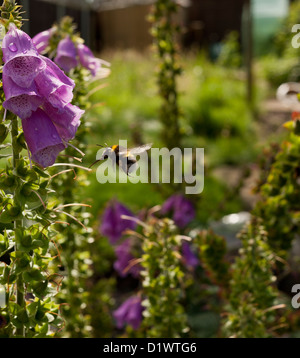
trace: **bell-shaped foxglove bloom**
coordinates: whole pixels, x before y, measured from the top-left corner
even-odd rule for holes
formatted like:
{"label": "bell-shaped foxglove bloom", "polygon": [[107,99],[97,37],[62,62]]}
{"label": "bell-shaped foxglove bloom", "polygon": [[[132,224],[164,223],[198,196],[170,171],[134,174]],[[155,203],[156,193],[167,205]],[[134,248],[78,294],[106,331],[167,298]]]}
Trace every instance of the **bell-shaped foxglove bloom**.
{"label": "bell-shaped foxglove bloom", "polygon": [[21,118],[26,118],[30,116],[33,111],[37,110],[38,107],[42,105],[44,100],[38,93],[35,83],[33,81],[30,87],[26,88],[19,87],[7,74],[8,73],[4,72],[2,78],[4,91],[6,100],[3,103],[3,107],[10,111],[14,113]]}
{"label": "bell-shaped foxglove bloom", "polygon": [[37,50],[40,54],[44,52],[48,46],[49,45],[49,41],[53,33],[54,29],[52,28],[48,29],[39,33],[32,38],[33,43]]}
{"label": "bell-shaped foxglove bloom", "polygon": [[42,167],[47,167],[53,165],[58,155],[65,147],[53,123],[49,117],[42,109],[38,108],[31,116],[27,118],[22,120],[22,124],[24,135],[26,141],[31,154],[32,159]]}
{"label": "bell-shaped foxglove bloom", "polygon": [[80,64],[91,72],[92,76],[96,76],[98,72],[102,69],[102,65],[105,64],[103,65],[109,66],[109,63],[100,59],[95,57],[92,52],[86,45],[82,44],[78,44],[77,47],[77,51],[79,58]]}
{"label": "bell-shaped foxglove bloom", "polygon": [[162,206],[161,211],[162,214],[166,214],[166,213],[170,212],[174,213],[172,217],[175,223],[179,228],[183,228],[192,221],[195,217],[195,210],[194,206],[191,201],[190,201],[180,194],[177,194],[170,196]]}
{"label": "bell-shaped foxglove bloom", "polygon": [[36,76],[35,81],[38,90],[40,94],[46,98],[54,107],[61,109],[67,104],[70,103],[73,97],[73,89],[75,85],[74,81],[64,74],[64,72],[48,58],[43,56],[39,56],[43,59],[47,66],[44,71],[41,72]]}
{"label": "bell-shaped foxglove bloom", "polygon": [[75,45],[68,35],[58,43],[56,56],[54,59],[55,63],[61,68],[65,71],[68,72],[73,68],[77,67],[77,62],[76,55],[77,57],[76,49]]}
{"label": "bell-shaped foxglove bloom", "polygon": [[76,132],[80,124],[80,117],[83,115],[84,111],[77,107],[71,104],[66,105],[61,109],[56,108],[46,101],[43,106],[43,107],[46,112],[51,119],[57,130],[60,136],[63,141],[67,142],[75,137]]}
{"label": "bell-shaped foxglove bloom", "polygon": [[134,230],[137,224],[133,221],[121,218],[122,215],[133,216],[133,214],[123,205],[115,200],[112,200],[106,208],[102,217],[102,223],[100,228],[100,232],[105,236],[109,238],[110,242],[113,244],[117,242],[121,238],[123,233],[126,229],[130,229]]}
{"label": "bell-shaped foxglove bloom", "polygon": [[196,268],[199,264],[199,261],[197,257],[191,249],[190,244],[184,241],[182,244],[182,252],[183,260],[185,265],[192,268]]}
{"label": "bell-shaped foxglove bloom", "polygon": [[39,55],[30,37],[24,32],[16,28],[15,25],[10,25],[10,29],[5,36],[2,43],[3,59],[5,64],[2,71],[13,80],[18,86],[27,88],[31,86],[36,76],[46,68],[46,63]]}
{"label": "bell-shaped foxglove bloom", "polygon": [[143,307],[141,303],[141,298],[137,296],[132,296],[123,303],[118,309],[113,312],[113,315],[116,321],[118,329],[122,329],[124,325],[128,324],[131,325],[134,330],[138,329],[142,321],[142,317]]}
{"label": "bell-shaped foxglove bloom", "polygon": [[[42,167],[46,167],[52,165],[60,151],[64,149],[68,141],[73,138],[80,123],[79,119],[84,112],[77,107],[70,104],[73,96],[74,81],[67,77],[61,69],[48,58],[39,55],[29,36],[12,25],[3,40],[2,44],[4,64],[3,69],[3,87],[6,99],[3,103],[4,107],[20,117],[22,121],[24,135],[33,160]],[[46,110],[46,114],[42,108]]]}
{"label": "bell-shaped foxglove bloom", "polygon": [[117,259],[114,263],[114,268],[118,273],[121,277],[125,277],[130,274],[134,277],[138,278],[141,270],[141,266],[138,264],[132,264],[132,260],[134,260],[134,258],[130,251],[131,251],[130,239],[126,239],[128,240],[125,240],[119,245],[115,248],[115,253],[117,257]]}

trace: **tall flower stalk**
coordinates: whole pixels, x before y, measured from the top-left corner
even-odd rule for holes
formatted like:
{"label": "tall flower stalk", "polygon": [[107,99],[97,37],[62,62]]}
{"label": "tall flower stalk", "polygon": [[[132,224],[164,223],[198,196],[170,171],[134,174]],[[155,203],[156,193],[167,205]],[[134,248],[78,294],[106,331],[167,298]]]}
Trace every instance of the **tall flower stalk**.
{"label": "tall flower stalk", "polygon": [[[242,248],[239,256],[233,265],[232,276],[229,289],[229,303],[223,329],[225,335],[229,337],[246,338],[264,338],[274,336],[277,328],[276,311],[285,307],[283,304],[279,304],[278,292],[275,286],[276,278],[273,274],[273,270],[275,265],[275,256],[271,250],[268,242],[267,233],[261,222],[258,218],[253,217],[251,221],[240,234],[240,238],[242,242]],[[281,319],[281,324],[285,323]]]}
{"label": "tall flower stalk", "polygon": [[[87,116],[83,116],[81,120],[82,123],[77,132],[76,139],[73,143],[74,147],[66,149],[65,156],[58,157],[61,163],[60,172],[52,186],[55,190],[60,200],[65,222],[58,227],[60,233],[58,241],[60,249],[60,258],[61,272],[64,276],[62,283],[62,289],[58,297],[60,303],[67,302],[62,308],[62,313],[66,320],[66,333],[72,337],[86,337],[91,335],[91,323],[87,308],[89,300],[89,292],[87,284],[87,280],[91,274],[91,265],[90,244],[96,239],[91,224],[91,217],[88,203],[79,203],[81,197],[80,192],[88,183],[87,170],[76,169],[76,174],[70,165],[77,165],[81,166],[82,156],[86,154],[88,149],[87,136],[90,129]],[[79,106],[85,110],[89,109],[90,103],[88,99],[88,82],[95,79],[100,80],[109,73],[102,65],[107,63],[95,57],[76,32],[76,27],[70,17],[65,17],[51,28],[35,36],[33,40],[40,52],[45,53],[73,79],[76,84],[72,103]]]}
{"label": "tall flower stalk", "polygon": [[174,24],[174,16],[177,12],[177,4],[171,0],[157,0],[154,5],[150,18],[152,25],[151,33],[154,40],[154,44],[159,61],[157,73],[157,81],[162,102],[160,110],[160,120],[163,126],[162,139],[168,148],[180,147],[182,132],[180,126],[180,110],[178,104],[177,78],[181,73],[181,69],[177,61],[177,45],[176,36],[179,31],[179,26]]}
{"label": "tall flower stalk", "polygon": [[[57,276],[50,263],[54,260],[50,249],[55,243],[55,232],[52,227],[58,219],[58,213],[49,202],[51,191],[49,187],[50,176],[44,168],[53,164],[58,154],[68,146],[68,141],[75,135],[76,129],[71,126],[65,126],[70,117],[67,111],[74,86],[73,81],[63,74],[55,64],[39,55],[29,36],[19,29],[22,24],[19,6],[13,1],[5,0],[1,8],[1,25],[6,34],[2,43],[2,57],[4,64],[2,71],[1,106],[2,121],[0,124],[1,150],[11,151],[2,156],[8,158],[5,168],[0,171],[0,220],[2,231],[0,235],[0,282],[6,289],[6,306],[0,309],[1,322],[0,335],[4,337],[40,337],[53,336],[57,331],[56,326],[63,328],[59,305],[55,304],[53,296],[57,294],[59,287]],[[45,106],[50,106],[55,111],[60,111],[60,123],[58,124],[54,115],[45,112]],[[73,106],[71,116],[76,112],[82,113],[77,107]],[[63,135],[69,133],[68,139]]]}
{"label": "tall flower stalk", "polygon": [[144,298],[142,304],[145,308],[143,314],[144,318],[142,324],[146,332],[147,338],[174,338],[183,336],[188,332],[187,323],[187,318],[183,307],[181,303],[184,274],[181,268],[181,257],[179,253],[182,242],[182,236],[178,235],[176,227],[171,219],[158,219],[151,215],[147,222],[143,226],[143,231],[144,237],[142,247],[143,252],[141,265],[143,269],[141,272]]}
{"label": "tall flower stalk", "polygon": [[253,214],[263,219],[263,223],[268,233],[268,238],[269,244],[275,253],[286,260],[293,241],[300,232],[300,222],[299,211],[300,207],[299,203],[300,193],[299,187],[300,175],[300,113],[294,112],[292,120],[284,124],[285,128],[289,130],[288,137],[281,144],[280,149],[274,160],[266,179],[266,181],[260,188],[261,199],[257,204]]}

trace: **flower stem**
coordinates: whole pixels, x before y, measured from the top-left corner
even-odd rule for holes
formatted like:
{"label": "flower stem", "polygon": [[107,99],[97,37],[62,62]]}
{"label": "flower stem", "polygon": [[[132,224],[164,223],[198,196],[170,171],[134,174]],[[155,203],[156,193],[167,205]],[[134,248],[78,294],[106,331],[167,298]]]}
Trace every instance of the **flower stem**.
{"label": "flower stem", "polygon": [[[11,129],[12,151],[12,166],[14,171],[17,167],[17,162],[20,158],[19,152],[17,144],[18,132],[18,118],[16,117],[11,120]],[[16,283],[17,291],[16,295],[17,303],[22,309],[25,305],[24,292],[24,287],[23,276],[22,272],[18,275]],[[25,334],[24,325],[21,323],[16,332],[18,336],[24,336]],[[22,219],[18,219],[14,221],[14,228],[15,232],[18,227],[22,226]],[[18,247],[15,239],[15,251],[18,251]],[[16,198],[16,191],[19,185],[17,185],[14,194],[14,198]],[[19,180],[17,176],[15,180]]]}

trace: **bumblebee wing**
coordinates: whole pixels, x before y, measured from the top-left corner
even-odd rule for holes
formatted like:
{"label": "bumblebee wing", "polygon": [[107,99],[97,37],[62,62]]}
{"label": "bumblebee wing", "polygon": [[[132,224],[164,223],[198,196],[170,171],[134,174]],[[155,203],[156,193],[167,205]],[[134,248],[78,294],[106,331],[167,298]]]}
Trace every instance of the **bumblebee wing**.
{"label": "bumblebee wing", "polygon": [[122,153],[120,153],[124,155],[126,152],[126,154],[128,153],[132,155],[137,155],[142,153],[148,150],[152,147],[153,144],[151,143],[150,143],[137,147],[127,150],[129,151]]}

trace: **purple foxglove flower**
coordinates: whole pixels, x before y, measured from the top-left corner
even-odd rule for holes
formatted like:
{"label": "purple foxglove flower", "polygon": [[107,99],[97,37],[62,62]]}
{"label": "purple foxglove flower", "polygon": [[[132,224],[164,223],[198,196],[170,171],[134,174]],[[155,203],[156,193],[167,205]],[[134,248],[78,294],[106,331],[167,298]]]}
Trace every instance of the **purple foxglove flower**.
{"label": "purple foxglove flower", "polygon": [[121,277],[125,277],[130,274],[134,277],[138,278],[141,270],[141,266],[136,264],[130,267],[130,261],[134,259],[133,255],[130,252],[131,249],[130,240],[128,239],[115,248],[115,253],[117,257],[117,259],[114,263],[114,269],[118,272]]}
{"label": "purple foxglove flower", "polygon": [[80,117],[83,115],[84,111],[75,106],[71,104],[67,104],[63,109],[59,109],[54,107],[48,102],[46,101],[43,106],[45,111],[51,119],[56,128],[59,135],[61,139],[67,142],[75,137],[76,132],[80,124]]}
{"label": "purple foxglove flower", "polygon": [[38,53],[42,53],[46,49],[49,44],[49,41],[53,33],[54,29],[52,28],[48,29],[39,33],[32,38],[33,43],[36,48],[38,52]]}
{"label": "purple foxglove flower", "polygon": [[27,118],[22,120],[23,132],[29,149],[31,153],[31,158],[39,165],[44,168],[53,165],[58,155],[65,147],[61,140],[57,131],[54,125],[51,120],[48,116],[42,109],[38,108],[31,116]]}
{"label": "purple foxglove flower", "polygon": [[31,38],[24,32],[16,28],[15,25],[11,25],[9,30],[5,36],[2,43],[3,57],[5,64],[2,71],[13,80],[18,86],[27,88],[31,86],[33,81],[38,74],[46,68],[46,63],[39,55],[33,44]]}
{"label": "purple foxglove flower", "polygon": [[113,315],[115,319],[117,324],[117,328],[120,329],[126,324],[127,324],[131,325],[134,330],[138,329],[142,321],[142,317],[143,307],[141,303],[141,298],[137,296],[132,296],[123,303],[118,309],[113,312]]}
{"label": "purple foxglove flower", "polygon": [[199,265],[199,261],[197,257],[192,251],[190,246],[189,243],[188,243],[184,241],[182,244],[182,251],[183,259],[185,264],[190,267],[195,268]]}
{"label": "purple foxglove flower", "polygon": [[118,239],[120,239],[123,233],[126,229],[130,229],[134,230],[136,226],[136,222],[129,220],[121,219],[121,215],[125,215],[134,217],[132,213],[124,206],[120,203],[114,200],[108,204],[108,205],[102,217],[102,223],[100,229],[102,235],[107,236],[112,244],[116,243]]}
{"label": "purple foxglove flower", "polygon": [[67,77],[62,70],[49,59],[43,56],[40,56],[45,62],[47,66],[45,70],[41,72],[36,76],[35,81],[38,90],[41,95],[47,98],[48,101],[55,107],[61,109],[67,104],[70,103],[73,97],[73,89],[75,85],[74,81]]}
{"label": "purple foxglove flower", "polygon": [[31,115],[32,111],[36,111],[39,106],[43,103],[43,98],[38,94],[34,81],[29,88],[24,88],[17,86],[13,80],[4,72],[2,77],[3,83],[3,87],[6,99],[3,103],[3,107],[12,112],[21,118],[21,119],[25,119]]}
{"label": "purple foxglove flower", "polygon": [[77,66],[76,52],[76,48],[73,42],[70,38],[69,35],[59,42],[57,49],[57,54],[54,60],[57,65],[65,71],[68,72],[73,68]]}
{"label": "purple foxglove flower", "polygon": [[174,212],[173,213],[173,219],[175,223],[179,228],[183,228],[193,220],[195,216],[195,209],[192,203],[192,202],[187,199],[182,195],[178,194],[174,194],[176,195],[173,195],[168,199],[166,201],[163,205],[161,209],[161,214],[165,214],[170,211]]}
{"label": "purple foxglove flower", "polygon": [[77,51],[81,65],[86,68],[91,72],[92,76],[96,76],[97,72],[101,69],[102,65],[102,64],[109,65],[107,62],[95,57],[92,52],[87,46],[83,44],[79,44],[78,46],[77,44]]}

